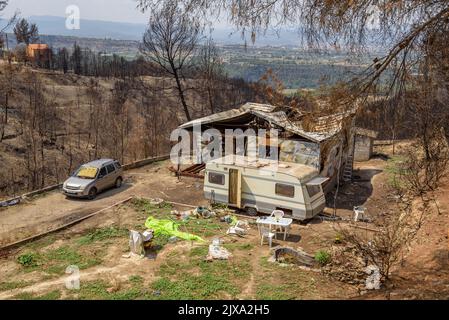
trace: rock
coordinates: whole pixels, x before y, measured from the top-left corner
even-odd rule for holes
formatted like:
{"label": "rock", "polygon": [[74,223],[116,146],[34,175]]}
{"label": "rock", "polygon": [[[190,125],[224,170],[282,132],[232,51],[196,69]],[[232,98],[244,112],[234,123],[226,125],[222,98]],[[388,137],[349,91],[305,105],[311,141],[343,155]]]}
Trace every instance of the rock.
{"label": "rock", "polygon": [[168,242],[170,243],[174,243],[178,242],[179,239],[175,236],[173,236],[169,238]]}
{"label": "rock", "polygon": [[150,202],[151,205],[159,206],[160,205],[165,202],[163,201],[165,200],[158,198],[154,199],[151,199]]}

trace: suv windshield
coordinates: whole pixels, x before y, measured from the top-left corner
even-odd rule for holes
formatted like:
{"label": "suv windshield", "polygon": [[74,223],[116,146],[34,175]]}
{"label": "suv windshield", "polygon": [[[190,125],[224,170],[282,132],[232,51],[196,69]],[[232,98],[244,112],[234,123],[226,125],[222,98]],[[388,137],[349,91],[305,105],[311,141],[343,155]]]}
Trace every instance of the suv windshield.
{"label": "suv windshield", "polygon": [[90,167],[82,167],[75,173],[75,177],[76,177],[84,179],[94,179],[96,176],[98,172],[98,168]]}

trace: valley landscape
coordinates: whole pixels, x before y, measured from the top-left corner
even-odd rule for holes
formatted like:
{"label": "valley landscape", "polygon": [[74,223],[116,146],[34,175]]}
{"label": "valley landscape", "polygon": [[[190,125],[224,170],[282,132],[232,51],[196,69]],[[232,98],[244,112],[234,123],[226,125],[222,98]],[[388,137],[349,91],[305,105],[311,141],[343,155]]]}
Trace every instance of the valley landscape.
{"label": "valley landscape", "polygon": [[[360,1],[353,1],[346,7],[336,2],[306,1],[301,5],[285,0],[267,5],[212,1],[207,6],[194,0],[132,1],[136,21],[114,21],[81,19],[81,29],[69,30],[65,24],[67,18],[37,9],[24,16],[20,10],[31,10],[7,0],[0,0],[0,299],[5,300],[221,300],[447,300],[449,296],[449,174],[449,53],[447,48],[449,8],[445,1],[399,1],[390,7],[369,1],[376,9],[372,12]],[[257,149],[252,149],[251,130],[256,132]],[[199,141],[191,140],[200,124]],[[403,15],[415,23],[403,23]],[[176,149],[185,138],[190,142]],[[231,158],[221,158],[225,150]],[[148,23],[140,23],[143,14]]]}

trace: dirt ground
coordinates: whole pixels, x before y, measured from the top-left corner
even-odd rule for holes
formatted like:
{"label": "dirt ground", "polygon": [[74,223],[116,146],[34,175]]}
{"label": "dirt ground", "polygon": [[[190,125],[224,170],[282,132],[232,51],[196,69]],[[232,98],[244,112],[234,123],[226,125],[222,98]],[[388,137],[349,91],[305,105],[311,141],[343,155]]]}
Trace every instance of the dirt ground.
{"label": "dirt ground", "polygon": [[95,212],[133,196],[149,198],[163,198],[164,200],[196,205],[206,204],[203,198],[201,181],[185,178],[180,181],[169,172],[167,162],[160,162],[155,164],[126,172],[126,180],[122,188],[118,190],[114,189],[99,195],[95,201],[68,199],[59,191],[55,191],[35,197],[26,203],[7,208],[0,208],[0,246],[35,235],[65,224],[75,217],[81,217]]}
{"label": "dirt ground", "polygon": [[[227,261],[204,262],[208,244],[187,242],[165,243],[148,258],[128,258],[127,229],[141,230],[148,215],[167,217],[172,209],[186,211],[186,207],[175,206],[171,208],[160,209],[128,203],[82,222],[70,228],[20,247],[0,259],[0,299],[266,299],[443,299],[449,297],[448,250],[448,232],[449,200],[447,196],[448,183],[436,194],[441,213],[429,217],[401,266],[393,271],[393,279],[380,291],[364,293],[360,283],[351,284],[334,279],[319,270],[268,262],[271,253],[267,244],[261,246],[257,228],[250,217],[241,219],[250,221],[249,233],[243,238],[226,236],[228,225],[217,218],[206,220],[193,220],[183,226],[184,230],[198,235],[209,241],[219,236],[233,256]],[[20,235],[46,228],[68,213],[95,211],[131,196],[142,198],[159,198],[180,203],[199,205],[208,204],[203,197],[201,181],[183,177],[180,182],[168,172],[166,163],[162,162],[129,172],[125,189],[109,191],[93,202],[68,200],[56,192],[35,199],[28,204],[0,211],[0,233],[4,242],[11,231],[20,229]],[[350,220],[353,216],[353,206],[364,205],[370,218],[389,213],[394,201],[388,187],[387,158],[381,154],[368,162],[356,164],[355,181],[341,188],[336,206],[338,216]],[[275,244],[303,250],[313,255],[320,250],[330,250],[338,233],[334,222],[317,218],[305,224],[295,223],[286,241],[275,240]],[[65,268],[71,263],[81,265],[81,290],[73,291],[65,289]],[[39,263],[25,267],[17,259],[32,253]],[[333,214],[333,202],[331,194],[325,213]],[[380,152],[387,154],[391,151],[384,147]],[[361,228],[369,225],[359,222]]]}

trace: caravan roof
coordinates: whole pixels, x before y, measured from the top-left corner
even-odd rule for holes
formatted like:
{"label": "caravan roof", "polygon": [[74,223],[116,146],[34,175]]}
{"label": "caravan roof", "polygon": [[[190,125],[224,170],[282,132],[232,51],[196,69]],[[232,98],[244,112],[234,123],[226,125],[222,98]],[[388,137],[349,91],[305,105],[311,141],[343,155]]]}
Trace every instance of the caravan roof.
{"label": "caravan roof", "polygon": [[266,171],[277,172],[283,173],[297,178],[303,181],[306,181],[315,177],[320,173],[314,168],[303,164],[291,163],[273,160],[256,158],[247,157],[235,155],[229,155],[222,158],[210,161],[209,164],[212,163],[226,165],[231,165],[239,167],[244,167],[258,169]]}

